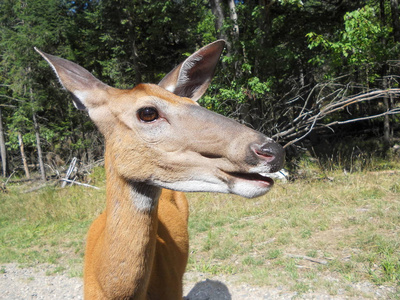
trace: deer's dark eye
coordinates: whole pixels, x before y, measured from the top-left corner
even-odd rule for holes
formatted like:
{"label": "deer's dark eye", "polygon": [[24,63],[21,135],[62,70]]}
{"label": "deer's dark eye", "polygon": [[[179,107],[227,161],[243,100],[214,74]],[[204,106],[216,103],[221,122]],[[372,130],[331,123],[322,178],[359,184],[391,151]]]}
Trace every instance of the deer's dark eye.
{"label": "deer's dark eye", "polygon": [[146,107],[138,110],[138,116],[141,121],[147,122],[151,122],[159,118],[159,115],[157,109],[153,107]]}

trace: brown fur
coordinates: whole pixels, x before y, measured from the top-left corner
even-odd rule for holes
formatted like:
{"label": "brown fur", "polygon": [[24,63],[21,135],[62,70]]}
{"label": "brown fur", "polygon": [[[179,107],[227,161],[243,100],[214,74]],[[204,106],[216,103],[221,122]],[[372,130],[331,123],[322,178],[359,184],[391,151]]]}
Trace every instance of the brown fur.
{"label": "brown fur", "polygon": [[[183,193],[162,188],[175,189],[181,191],[214,191],[234,193],[246,197],[255,197],[264,194],[272,187],[273,181],[259,174],[278,171],[283,165],[284,153],[282,148],[264,135],[222,116],[200,107],[195,102],[204,92],[208,86],[224,45],[224,41],[216,41],[197,51],[166,76],[159,85],[142,84],[131,90],[121,90],[110,87],[100,81],[83,68],[69,61],[37,51],[51,64],[62,83],[72,94],[76,108],[88,110],[90,117],[104,135],[106,144],[105,165],[107,178],[106,199],[106,209],[93,223],[89,229],[85,256],[84,287],[85,299],[182,300],[182,280],[188,257],[188,203]],[[157,111],[157,117],[150,121],[141,119],[140,114],[146,107]]]}
{"label": "brown fur", "polygon": [[[188,212],[188,204],[184,193],[163,189],[159,201],[158,208],[149,213],[140,213],[134,207],[130,199],[127,183],[112,172],[110,159],[106,158],[106,167],[109,171],[107,178],[107,209],[93,223],[89,230],[85,258],[85,270],[84,274],[85,288],[85,299],[182,299],[182,280],[188,257],[188,234],[187,230]],[[131,259],[137,255],[137,259]]]}

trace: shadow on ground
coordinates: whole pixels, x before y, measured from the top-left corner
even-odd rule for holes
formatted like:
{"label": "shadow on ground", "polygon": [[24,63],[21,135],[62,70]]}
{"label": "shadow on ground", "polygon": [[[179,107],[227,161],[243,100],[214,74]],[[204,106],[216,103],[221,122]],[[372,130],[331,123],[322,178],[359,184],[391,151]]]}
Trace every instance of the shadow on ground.
{"label": "shadow on ground", "polygon": [[232,297],[229,291],[227,286],[223,283],[219,281],[206,279],[205,281],[199,282],[193,287],[186,297],[182,298],[185,300],[232,300]]}

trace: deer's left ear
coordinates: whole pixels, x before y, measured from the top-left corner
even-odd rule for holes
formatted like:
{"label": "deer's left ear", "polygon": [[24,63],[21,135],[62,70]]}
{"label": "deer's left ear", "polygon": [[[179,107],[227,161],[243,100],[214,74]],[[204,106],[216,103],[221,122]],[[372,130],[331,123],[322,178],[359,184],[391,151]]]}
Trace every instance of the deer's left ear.
{"label": "deer's left ear", "polygon": [[191,98],[192,100],[197,101],[204,93],[208,87],[214,74],[215,69],[225,45],[225,40],[218,40],[202,48],[194,53],[169,73],[160,81],[159,85],[169,91],[179,96]]}
{"label": "deer's left ear", "polygon": [[51,66],[58,77],[62,85],[72,94],[75,107],[81,110],[87,110],[102,103],[103,99],[100,96],[110,87],[105,84],[96,78],[88,71],[82,67],[70,61],[43,52],[36,48],[34,48]]}

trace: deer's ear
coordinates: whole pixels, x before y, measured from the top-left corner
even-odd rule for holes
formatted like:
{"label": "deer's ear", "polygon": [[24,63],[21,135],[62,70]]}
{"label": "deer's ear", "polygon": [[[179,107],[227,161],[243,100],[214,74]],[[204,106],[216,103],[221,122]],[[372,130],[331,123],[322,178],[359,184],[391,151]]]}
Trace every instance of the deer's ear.
{"label": "deer's ear", "polygon": [[72,93],[74,104],[79,110],[86,110],[91,107],[96,105],[95,101],[94,93],[98,93],[100,91],[104,91],[109,87],[96,78],[88,71],[82,67],[70,61],[42,52],[36,48],[35,49],[51,66],[65,89]]}
{"label": "deer's ear", "polygon": [[225,45],[225,40],[218,40],[202,48],[194,53],[169,73],[160,81],[159,85],[169,91],[174,93],[179,96],[191,98],[193,100],[197,101],[204,93],[208,87],[214,74],[215,69]]}

